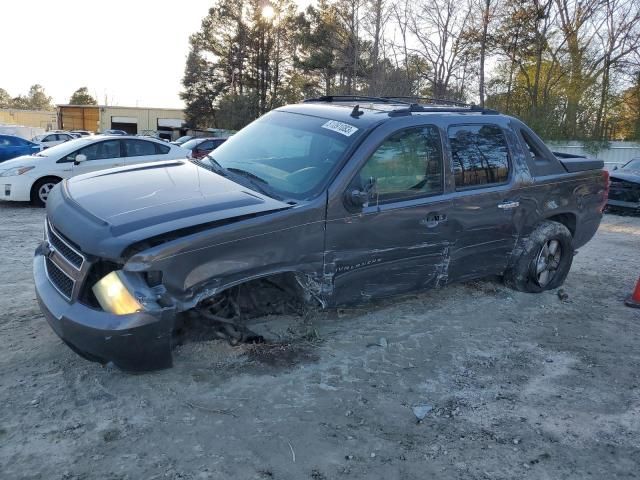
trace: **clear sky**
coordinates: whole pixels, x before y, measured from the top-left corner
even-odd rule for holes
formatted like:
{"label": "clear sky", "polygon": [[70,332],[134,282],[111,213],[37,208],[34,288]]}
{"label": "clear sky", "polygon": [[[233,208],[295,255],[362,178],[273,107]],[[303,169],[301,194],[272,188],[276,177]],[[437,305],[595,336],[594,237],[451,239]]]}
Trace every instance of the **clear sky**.
{"label": "clear sky", "polygon": [[[85,85],[100,104],[105,103],[105,95],[109,104],[125,106],[144,106],[182,108],[183,104],[178,95],[188,49],[188,36],[199,29],[201,20],[213,4],[212,0],[188,0],[180,2],[165,0],[0,0],[0,86],[14,96],[27,93],[31,84],[40,83],[56,103],[67,103],[74,90]],[[299,4],[308,4],[310,0],[299,0]]]}

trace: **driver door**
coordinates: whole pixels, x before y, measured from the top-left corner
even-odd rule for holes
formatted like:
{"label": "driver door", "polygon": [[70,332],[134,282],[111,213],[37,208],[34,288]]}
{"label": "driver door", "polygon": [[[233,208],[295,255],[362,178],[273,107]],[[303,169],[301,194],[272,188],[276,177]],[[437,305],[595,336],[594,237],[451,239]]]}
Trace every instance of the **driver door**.
{"label": "driver door", "polygon": [[[421,125],[394,132],[378,146],[353,179],[345,194],[345,202],[330,202],[327,218],[325,272],[333,277],[334,303],[359,303],[367,300],[434,286],[445,283],[451,233],[448,219],[451,203],[444,195],[444,168],[442,142],[439,129],[433,125]],[[360,205],[349,204],[350,192],[369,190],[369,200]]]}

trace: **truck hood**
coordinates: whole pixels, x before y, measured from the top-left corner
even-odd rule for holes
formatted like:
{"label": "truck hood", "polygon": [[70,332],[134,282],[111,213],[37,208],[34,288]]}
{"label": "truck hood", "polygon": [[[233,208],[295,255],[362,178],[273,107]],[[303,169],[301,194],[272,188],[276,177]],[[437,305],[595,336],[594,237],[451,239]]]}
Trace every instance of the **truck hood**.
{"label": "truck hood", "polygon": [[620,169],[610,172],[610,177],[613,178],[627,181],[631,182],[640,183],[640,170],[633,170],[629,169],[629,170]]}
{"label": "truck hood", "polygon": [[118,259],[127,245],[170,232],[244,217],[289,208],[290,205],[261,194],[206,169],[184,160],[174,160],[106,170],[74,177],[53,190],[48,200],[47,211],[51,222],[57,230],[79,246],[84,252],[105,258]]}

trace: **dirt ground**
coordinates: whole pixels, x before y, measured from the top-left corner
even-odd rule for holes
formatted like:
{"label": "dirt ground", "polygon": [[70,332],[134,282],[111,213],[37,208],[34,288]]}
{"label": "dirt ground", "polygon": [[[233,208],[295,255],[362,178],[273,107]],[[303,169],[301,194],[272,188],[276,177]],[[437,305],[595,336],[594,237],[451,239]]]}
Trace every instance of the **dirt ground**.
{"label": "dirt ground", "polygon": [[[556,291],[537,295],[516,293],[493,281],[472,282],[352,310],[316,313],[301,317],[280,316],[262,320],[254,328],[279,341],[268,345],[232,347],[219,340],[188,341],[175,349],[173,369],[149,374],[130,375],[80,359],[55,336],[38,311],[31,278],[31,255],[42,234],[44,211],[26,206],[0,204],[0,448],[0,479],[378,479],[583,479],[640,478],[640,311],[622,305],[640,273],[640,218],[607,215],[595,239],[579,251],[564,289],[569,298],[561,301]],[[412,406],[432,407],[421,423],[416,420]]]}

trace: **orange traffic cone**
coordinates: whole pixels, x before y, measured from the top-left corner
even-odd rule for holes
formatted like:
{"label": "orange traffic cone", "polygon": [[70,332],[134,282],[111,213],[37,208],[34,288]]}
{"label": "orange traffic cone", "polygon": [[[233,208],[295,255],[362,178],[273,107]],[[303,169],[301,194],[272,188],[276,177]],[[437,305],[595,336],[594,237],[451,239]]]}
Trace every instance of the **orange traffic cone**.
{"label": "orange traffic cone", "polygon": [[632,295],[625,300],[625,305],[630,306],[628,307],[640,308],[640,278],[639,278],[634,291]]}

